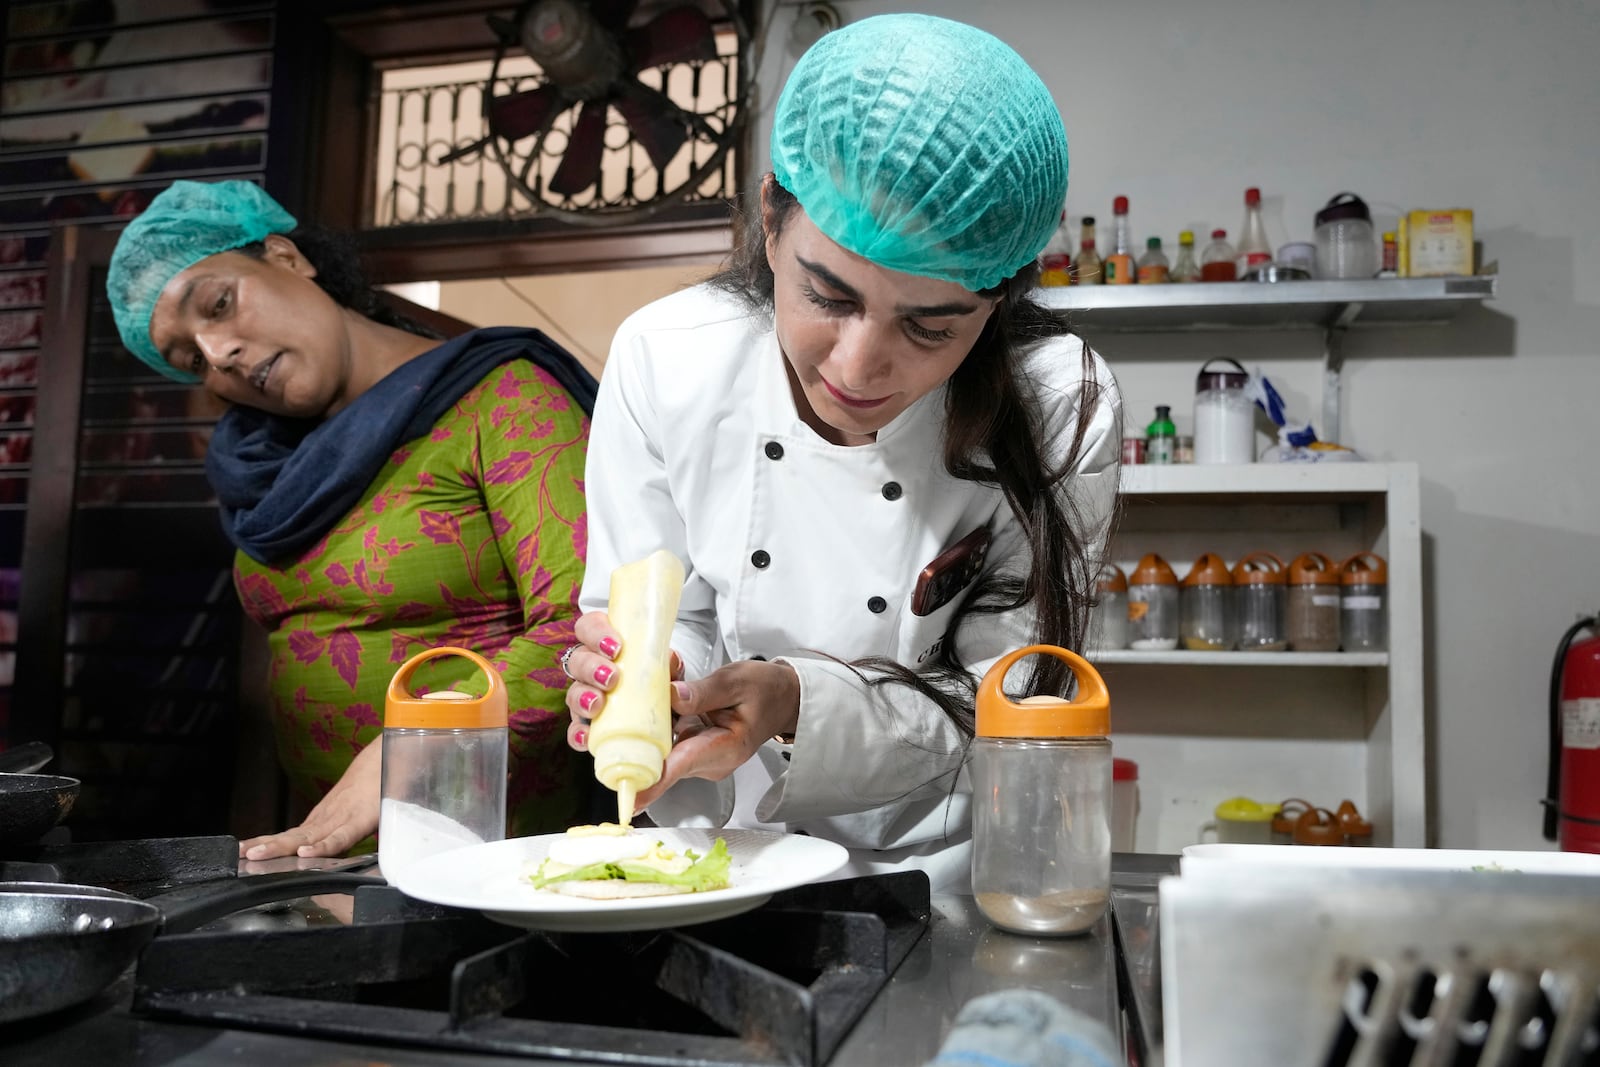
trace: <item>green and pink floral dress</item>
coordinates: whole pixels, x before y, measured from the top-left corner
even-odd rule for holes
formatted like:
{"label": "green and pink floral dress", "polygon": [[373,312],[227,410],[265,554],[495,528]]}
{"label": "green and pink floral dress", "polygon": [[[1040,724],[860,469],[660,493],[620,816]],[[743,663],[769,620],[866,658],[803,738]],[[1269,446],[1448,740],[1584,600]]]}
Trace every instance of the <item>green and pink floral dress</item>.
{"label": "green and pink floral dress", "polygon": [[[270,705],[280,759],[295,795],[308,805],[319,800],[347,769],[356,753],[380,737],[386,689],[396,669],[415,653],[441,644],[468,647],[493,662],[505,680],[510,702],[509,833],[513,836],[558,831],[580,820],[593,767],[565,744],[565,678],[558,664],[559,653],[572,643],[587,540],[583,486],[588,420],[552,377],[525,358],[498,366],[437,421],[430,433],[397,449],[354,509],[301,558],[272,567],[236,553],[235,581],[245,611],[270,633]],[[415,681],[426,688],[482,692],[470,662],[451,657],[424,665]]]}

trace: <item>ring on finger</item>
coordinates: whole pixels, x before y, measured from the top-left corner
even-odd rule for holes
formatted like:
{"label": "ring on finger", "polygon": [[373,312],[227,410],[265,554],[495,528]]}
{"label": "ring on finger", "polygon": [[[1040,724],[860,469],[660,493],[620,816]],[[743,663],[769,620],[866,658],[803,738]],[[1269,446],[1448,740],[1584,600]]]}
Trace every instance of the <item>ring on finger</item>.
{"label": "ring on finger", "polygon": [[570,659],[580,646],[579,644],[573,644],[564,649],[559,658],[559,665],[563,673],[571,680],[575,680],[570,670],[569,665]]}

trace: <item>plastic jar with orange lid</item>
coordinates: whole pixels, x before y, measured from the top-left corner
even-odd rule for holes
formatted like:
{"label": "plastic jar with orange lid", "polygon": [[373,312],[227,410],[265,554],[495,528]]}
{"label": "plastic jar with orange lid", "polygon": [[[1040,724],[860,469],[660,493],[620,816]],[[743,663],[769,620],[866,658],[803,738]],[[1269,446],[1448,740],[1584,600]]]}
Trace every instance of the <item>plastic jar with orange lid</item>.
{"label": "plastic jar with orange lid", "polygon": [[1106,563],[1099,574],[1096,604],[1091,618],[1088,648],[1101,650],[1120,649],[1127,647],[1129,622],[1128,603],[1128,581],[1123,571],[1113,563]]}
{"label": "plastic jar with orange lid", "polygon": [[1294,651],[1335,652],[1340,646],[1340,568],[1330,559],[1321,553],[1309,552],[1295,558],[1288,567],[1286,606],[1287,615],[1286,622],[1288,645]]}
{"label": "plastic jar with orange lid", "polygon": [[1281,560],[1270,552],[1256,552],[1243,557],[1233,568],[1234,585],[1237,591],[1238,619],[1238,648],[1243,651],[1282,651],[1288,646],[1285,621],[1286,573]]}
{"label": "plastic jar with orange lid", "polygon": [[1192,651],[1227,651],[1234,645],[1234,598],[1233,579],[1225,562],[1214,553],[1204,553],[1197,559],[1184,579],[1181,588],[1181,638],[1184,649]]}
{"label": "plastic jar with orange lid", "polygon": [[1351,556],[1341,567],[1341,640],[1344,651],[1350,652],[1386,650],[1388,642],[1386,609],[1387,593],[1387,568],[1383,559],[1369,551]]}
{"label": "plastic jar with orange lid", "polygon": [[1178,647],[1180,629],[1178,580],[1170,565],[1157,554],[1151,553],[1143,556],[1129,579],[1128,592],[1129,645],[1132,649],[1146,651],[1171,651]]}

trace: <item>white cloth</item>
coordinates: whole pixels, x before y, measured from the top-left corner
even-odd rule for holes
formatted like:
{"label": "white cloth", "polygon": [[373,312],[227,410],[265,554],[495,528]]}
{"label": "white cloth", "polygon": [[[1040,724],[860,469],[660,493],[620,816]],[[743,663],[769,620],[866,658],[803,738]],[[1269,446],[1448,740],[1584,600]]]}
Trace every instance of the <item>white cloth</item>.
{"label": "white cloth", "polygon": [[[911,614],[910,597],[922,567],[979,525],[993,535],[985,568],[1026,573],[1029,550],[1000,490],[951,477],[942,466],[943,388],[912,405],[865,445],[835,447],[799,419],[772,326],[729,296],[702,285],[655,302],[626,319],[616,335],[600,386],[587,460],[588,556],[581,602],[584,611],[605,609],[611,570],[665,546],[684,562],[687,576],[674,641],[692,680],[736,659],[779,658],[795,667],[803,691],[794,745],[768,743],[727,781],[682,780],[652,805],[650,815],[661,825],[736,826],[806,833],[840,842],[853,852],[847,875],[917,866],[927,870],[937,891],[963,891],[970,883],[970,787],[963,769],[966,742],[936,704],[898,684],[870,686],[840,662],[882,655],[911,666],[933,653],[961,597],[923,618]],[[1099,545],[1114,501],[1119,451],[1118,396],[1110,372],[1094,358],[1103,398],[1090,419],[1077,476],[1067,481]],[[1082,370],[1082,341],[1068,335],[1041,343],[1025,358],[1057,464],[1075,432]],[[1026,610],[967,619],[957,638],[963,661],[979,677],[1001,654],[1031,642],[1033,615]]]}

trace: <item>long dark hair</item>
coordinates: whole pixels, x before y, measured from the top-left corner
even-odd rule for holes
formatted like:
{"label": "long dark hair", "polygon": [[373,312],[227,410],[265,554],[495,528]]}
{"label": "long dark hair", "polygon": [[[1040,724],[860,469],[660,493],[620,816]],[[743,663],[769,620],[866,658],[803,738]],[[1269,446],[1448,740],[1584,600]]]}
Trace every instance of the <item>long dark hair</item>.
{"label": "long dark hair", "polygon": [[[342,232],[307,223],[284,235],[317,270],[313,281],[335,302],[378,323],[432,339],[443,339],[439,333],[397,312],[385,302],[370,282],[361,261],[359,248],[353,238]],[[238,252],[260,259],[265,255],[265,241],[242,246]]]}
{"label": "long dark hair", "polygon": [[[968,615],[1005,613],[1033,603],[1036,616],[1034,641],[1081,651],[1095,597],[1100,560],[1094,556],[1088,539],[1103,532],[1084,530],[1084,517],[1072,494],[1059,491],[1081,460],[1090,417],[1100,404],[1102,390],[1093,355],[1086,343],[1080,348],[1082,387],[1070,446],[1056,467],[1046,461],[1041,409],[1019,364],[1023,349],[1072,331],[1066,317],[1035,302],[1029,295],[1037,282],[1037,267],[1032,264],[980,296],[1001,298],[982,335],[948,382],[942,460],[951,477],[999,487],[1026,534],[1032,557],[1027,577],[991,575],[968,593],[953,617],[937,652],[915,670],[886,657],[869,657],[850,664],[870,682],[903,684],[933,699],[966,736],[972,736],[976,680],[962,662],[955,635]],[[799,205],[792,194],[771,178],[764,184],[774,229],[767,231],[762,211],[746,212],[743,240],[726,268],[712,282],[756,309],[770,313],[774,305],[774,275],[766,253],[767,236],[776,236]],[[1031,672],[1021,694],[1067,695],[1071,686],[1070,670],[1055,656],[1032,657]]]}

